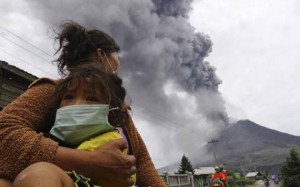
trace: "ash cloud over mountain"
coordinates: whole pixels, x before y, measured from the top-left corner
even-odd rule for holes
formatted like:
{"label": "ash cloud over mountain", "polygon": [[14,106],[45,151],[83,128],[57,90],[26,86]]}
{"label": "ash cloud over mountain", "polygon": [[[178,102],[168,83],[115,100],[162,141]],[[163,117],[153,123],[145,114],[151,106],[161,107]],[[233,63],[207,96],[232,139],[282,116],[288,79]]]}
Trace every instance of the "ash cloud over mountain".
{"label": "ash cloud over mountain", "polygon": [[192,1],[193,0],[184,0],[186,1],[178,0],[152,0],[155,5],[155,12],[159,15],[163,15],[173,17],[177,17],[181,16],[187,18],[189,10],[191,9],[190,5]]}
{"label": "ash cloud over mountain", "polygon": [[[214,130],[227,124],[228,119],[223,100],[218,90],[221,80],[217,77],[215,68],[203,59],[212,51],[212,43],[209,37],[202,33],[196,33],[194,28],[188,22],[188,14],[192,0],[101,0],[69,0],[61,1],[57,0],[47,1],[34,0],[28,2],[33,11],[31,15],[56,29],[62,20],[72,20],[90,28],[95,27],[110,33],[122,47],[121,60],[121,74],[124,79],[127,90],[132,100],[133,106],[142,107],[144,112],[157,119],[147,118],[152,121],[151,125],[158,127],[163,126],[168,121],[169,125],[183,129],[190,133],[201,136],[206,134],[204,139],[214,135]],[[190,148],[189,144],[195,140],[192,135],[183,140],[177,141],[176,145],[185,150]]]}

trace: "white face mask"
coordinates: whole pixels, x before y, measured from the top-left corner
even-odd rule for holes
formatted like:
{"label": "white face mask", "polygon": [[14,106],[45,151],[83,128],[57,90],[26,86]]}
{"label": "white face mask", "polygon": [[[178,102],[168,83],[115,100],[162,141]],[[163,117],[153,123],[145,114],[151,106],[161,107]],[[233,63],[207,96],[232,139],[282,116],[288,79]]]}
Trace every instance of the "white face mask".
{"label": "white face mask", "polygon": [[112,125],[109,124],[108,120],[109,106],[106,104],[99,104],[95,105],[73,105],[60,108],[57,110],[56,117],[54,125],[50,131],[50,134],[66,144],[71,146],[75,146],[91,138],[104,133],[111,131],[115,129]]}

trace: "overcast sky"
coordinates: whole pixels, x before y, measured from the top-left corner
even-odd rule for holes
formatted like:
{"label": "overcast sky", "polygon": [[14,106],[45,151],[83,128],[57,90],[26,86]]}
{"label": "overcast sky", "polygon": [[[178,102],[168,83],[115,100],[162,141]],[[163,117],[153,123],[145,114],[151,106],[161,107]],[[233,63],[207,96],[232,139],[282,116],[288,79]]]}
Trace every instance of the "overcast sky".
{"label": "overcast sky", "polygon": [[253,0],[249,1],[245,0],[203,0],[192,3],[194,9],[190,14],[190,20],[194,27],[199,31],[208,34],[213,42],[213,50],[207,60],[217,68],[217,73],[224,83],[220,85],[220,90],[226,101],[227,110],[230,115],[237,118],[247,118],[257,123],[277,130],[300,136],[300,116],[298,111],[300,111],[300,78],[299,74],[300,66],[300,36],[299,38],[300,28],[299,22],[300,20],[300,2],[296,0]]}
{"label": "overcast sky", "polygon": [[[201,119],[210,112],[203,109],[210,108],[210,103],[221,108],[223,99],[227,113],[230,120],[248,119],[269,128],[295,135],[300,135],[300,118],[298,112],[300,108],[300,79],[297,73],[300,69],[300,64],[298,56],[300,52],[300,36],[299,13],[300,2],[296,0],[251,0],[208,0],[194,1],[187,17],[182,20],[174,15],[175,19],[162,19],[160,9],[156,15],[146,13],[152,6],[149,0],[113,0],[101,1],[107,6],[111,4],[115,5],[105,9],[85,9],[80,1],[66,1],[62,4],[58,1],[34,1],[2,0],[0,8],[0,59],[36,75],[58,78],[56,67],[52,63],[54,50],[53,43],[53,30],[62,20],[71,19],[91,26],[98,27],[113,35],[123,48],[127,45],[123,61],[129,61],[131,52],[136,52],[140,48],[145,48],[145,53],[140,53],[140,59],[147,58],[144,64],[125,65],[125,73],[129,74],[128,67],[136,66],[138,73],[146,75],[144,81],[149,81],[148,90],[132,93],[133,115],[135,122],[147,145],[157,167],[165,165],[180,158],[182,154],[195,149],[192,145],[196,140],[205,143],[215,129],[215,125]],[[208,97],[209,102],[203,93],[195,97],[196,83],[190,93],[191,88],[179,83],[173,83],[184,80],[187,69],[177,69],[170,73],[174,65],[169,62],[168,54],[180,54],[186,52],[178,52],[172,41],[182,36],[193,38],[193,26],[196,32],[202,33],[200,39],[195,41],[200,42],[199,46],[206,49],[199,49],[203,52],[209,52],[210,42],[203,36],[209,36],[213,45],[211,53],[204,60],[210,63],[206,66],[200,58],[201,67],[205,65],[209,70],[212,66],[216,68],[216,76],[212,82],[222,79],[222,84],[218,85],[221,98],[217,95]],[[137,32],[130,35],[123,36],[120,30],[127,34],[123,27],[117,30],[107,23],[128,24],[119,21],[123,18],[127,21],[134,17],[132,6],[140,10],[143,21],[131,28]],[[162,60],[168,63],[152,69],[147,66],[151,57],[157,61]],[[153,33],[163,36],[160,40],[154,42],[151,47],[148,36]],[[164,137],[178,139],[178,132],[185,141],[181,140],[173,144],[164,142]],[[128,85],[130,91],[139,89],[145,82],[139,81]],[[122,11],[112,14],[107,9],[119,10],[116,5],[120,5]],[[134,41],[139,44],[135,49],[127,44]],[[187,48],[188,42],[178,44],[179,48]],[[195,106],[195,102],[206,103],[202,106]],[[156,86],[164,87],[157,91],[152,89]],[[158,79],[150,84],[149,77]],[[194,117],[199,111],[203,116]],[[178,125],[190,122],[190,126]],[[210,101],[214,97],[218,102]],[[155,93],[163,90],[164,94]],[[173,75],[181,75],[182,79]],[[84,4],[89,8],[94,6]],[[187,9],[183,9],[183,16]],[[156,48],[163,52],[156,52]],[[200,140],[196,133],[201,135]],[[127,39],[134,36],[133,40]],[[147,95],[152,90],[153,94]],[[169,126],[174,124],[174,129]],[[187,19],[192,26],[188,25]],[[73,8],[78,11],[69,10]],[[87,2],[96,2],[92,0]]]}

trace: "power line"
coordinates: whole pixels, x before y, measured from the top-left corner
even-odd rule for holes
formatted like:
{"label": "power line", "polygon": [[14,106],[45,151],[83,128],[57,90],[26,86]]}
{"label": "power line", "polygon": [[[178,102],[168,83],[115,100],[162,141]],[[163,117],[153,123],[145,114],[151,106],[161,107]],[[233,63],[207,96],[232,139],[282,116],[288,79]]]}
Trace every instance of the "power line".
{"label": "power line", "polygon": [[[184,130],[172,125],[168,125],[168,126],[166,125],[168,122],[161,120],[160,120],[154,116],[151,117],[153,118],[148,118],[150,117],[145,114],[147,113],[141,112],[140,115],[140,117],[146,120],[151,121],[154,119],[155,120],[159,122],[160,124],[159,128],[160,127],[162,127],[168,129],[173,129],[178,132],[185,134],[187,136],[191,136],[191,134],[187,132],[185,131]],[[196,134],[192,134],[194,136],[196,136]],[[199,136],[196,137],[199,138]]]}
{"label": "power line", "polygon": [[1,37],[14,44],[20,47],[30,53],[36,56],[37,57],[41,58],[42,59],[48,63],[50,62],[46,59],[34,53],[28,49],[24,47],[9,39],[5,37],[0,35],[0,37]]}
{"label": "power line", "polygon": [[51,74],[47,72],[42,69],[40,69],[40,68],[33,65],[20,58],[15,56],[4,50],[0,48],[0,52],[1,51],[6,54],[23,62],[26,63],[26,64],[31,66],[49,75],[56,77],[56,75]]}
{"label": "power line", "polygon": [[[157,116],[164,121],[168,121],[170,125],[171,124],[175,124],[178,126],[176,127],[181,127],[182,125],[177,122],[174,121],[168,118],[166,118],[166,117],[156,113],[152,111],[151,110],[141,106],[138,102],[134,102],[136,103],[135,105],[140,108],[148,112],[146,113],[148,114],[154,118],[157,118]],[[185,127],[185,129],[190,130],[190,132],[194,132],[196,130],[194,129],[193,129]],[[203,129],[203,125],[200,124],[201,128],[202,129]],[[205,139],[207,139],[207,137],[205,133],[204,136],[205,134]],[[173,125],[172,126],[173,128]]]}
{"label": "power line", "polygon": [[33,47],[37,49],[47,55],[51,57],[52,59],[53,57],[53,56],[43,50],[36,46],[32,44],[26,40],[15,34],[2,26],[0,26],[0,28],[1,28],[6,31],[10,33],[12,35],[27,43]]}
{"label": "power line", "polygon": [[[191,135],[196,137],[199,138],[199,134],[195,133],[196,132],[192,129],[188,128],[180,128],[180,126],[179,124],[157,114],[153,113],[153,112],[142,107],[136,104],[137,107],[143,110],[147,110],[147,112],[140,111],[142,112],[140,114],[147,118],[151,116],[152,117],[151,119],[149,118],[145,120],[153,120],[153,119],[158,121],[162,127],[167,128],[171,128],[179,132],[185,133],[186,135],[191,136]],[[185,130],[190,130],[189,132]],[[145,115],[147,114],[148,116]],[[175,126],[173,125],[176,124]]]}
{"label": "power line", "polygon": [[[36,46],[27,41],[19,36],[13,33],[7,29],[2,26],[0,26],[0,28],[14,36],[30,45],[31,46],[47,55],[53,59],[53,56]],[[8,55],[21,61],[43,72],[54,77],[57,77],[57,75],[52,74],[45,71],[40,68],[36,67],[38,66],[33,66],[33,65],[18,57],[14,55],[13,55],[6,51],[2,49],[0,49],[0,50]],[[37,54],[32,52],[32,51],[21,45],[11,40],[6,37],[0,35],[0,37],[1,37],[14,44],[25,50],[30,53],[44,60],[45,62],[50,63],[49,60],[46,59]]]}
{"label": "power line", "polygon": [[179,126],[180,126],[177,122],[173,121],[172,120],[167,118],[152,111],[148,109],[143,107],[139,104],[136,102],[135,103],[137,104],[135,104],[137,107],[142,108],[142,109],[147,111],[152,117],[156,117],[157,116],[164,120],[165,120],[171,123],[171,124],[175,124]]}

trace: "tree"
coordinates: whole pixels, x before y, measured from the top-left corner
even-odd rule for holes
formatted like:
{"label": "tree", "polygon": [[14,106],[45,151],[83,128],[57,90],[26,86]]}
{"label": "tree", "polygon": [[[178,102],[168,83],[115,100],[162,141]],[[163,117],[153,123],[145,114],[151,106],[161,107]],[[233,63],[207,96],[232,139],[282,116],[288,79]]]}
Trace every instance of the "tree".
{"label": "tree", "polygon": [[298,152],[294,149],[296,148],[292,148],[289,155],[286,159],[286,160],[281,169],[281,174],[284,186],[287,187],[293,187],[300,186],[300,159],[298,155]]}
{"label": "tree", "polygon": [[178,169],[179,174],[185,174],[189,172],[194,173],[194,169],[193,169],[192,165],[189,160],[188,157],[185,156],[185,153],[182,157],[180,166],[179,167],[179,171]]}

